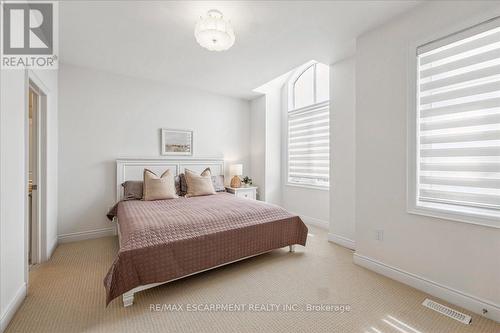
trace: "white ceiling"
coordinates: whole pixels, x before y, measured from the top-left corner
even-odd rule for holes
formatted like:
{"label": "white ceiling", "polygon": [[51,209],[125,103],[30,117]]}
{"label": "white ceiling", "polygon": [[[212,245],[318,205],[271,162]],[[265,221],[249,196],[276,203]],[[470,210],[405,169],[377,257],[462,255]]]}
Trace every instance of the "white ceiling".
{"label": "white ceiling", "polygon": [[[253,89],[307,61],[313,59],[329,64],[353,52],[355,38],[364,32],[417,5],[419,1],[205,1],[196,2],[186,1],[173,2],[151,1],[65,1],[60,3],[60,53],[62,62],[189,87],[241,98],[252,98],[255,94]],[[232,22],[236,37],[236,43],[230,50],[223,52],[211,52],[202,48],[196,43],[193,33],[196,21],[211,8],[220,9]]]}

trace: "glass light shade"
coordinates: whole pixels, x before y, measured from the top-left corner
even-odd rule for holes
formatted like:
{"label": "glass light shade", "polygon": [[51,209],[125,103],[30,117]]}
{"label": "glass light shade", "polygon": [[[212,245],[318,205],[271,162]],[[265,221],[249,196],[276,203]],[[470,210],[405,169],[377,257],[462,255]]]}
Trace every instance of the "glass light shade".
{"label": "glass light shade", "polygon": [[230,22],[224,19],[222,13],[217,10],[210,10],[205,18],[202,17],[196,25],[194,34],[197,41],[201,46],[211,51],[223,51],[229,49],[235,43],[235,35]]}
{"label": "glass light shade", "polygon": [[233,176],[241,176],[243,173],[243,165],[241,164],[232,164],[234,165],[230,165],[230,175]]}

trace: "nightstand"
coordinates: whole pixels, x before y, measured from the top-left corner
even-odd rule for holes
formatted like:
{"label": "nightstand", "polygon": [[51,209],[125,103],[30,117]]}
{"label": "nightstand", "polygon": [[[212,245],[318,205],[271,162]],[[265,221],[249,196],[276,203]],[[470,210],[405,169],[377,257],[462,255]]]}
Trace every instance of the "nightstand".
{"label": "nightstand", "polygon": [[227,192],[233,194],[237,197],[251,199],[256,200],[256,197],[257,187],[249,186],[247,187],[242,187],[238,188],[226,187]]}

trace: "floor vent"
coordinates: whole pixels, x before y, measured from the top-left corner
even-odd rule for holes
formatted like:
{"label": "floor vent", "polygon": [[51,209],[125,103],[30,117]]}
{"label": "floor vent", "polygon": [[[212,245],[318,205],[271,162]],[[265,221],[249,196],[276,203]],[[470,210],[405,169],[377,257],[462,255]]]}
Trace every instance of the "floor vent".
{"label": "floor vent", "polygon": [[472,317],[468,315],[464,314],[446,306],[438,303],[429,299],[425,299],[425,300],[422,304],[422,305],[442,314],[443,314],[451,318],[461,322],[465,324],[471,324],[472,320]]}

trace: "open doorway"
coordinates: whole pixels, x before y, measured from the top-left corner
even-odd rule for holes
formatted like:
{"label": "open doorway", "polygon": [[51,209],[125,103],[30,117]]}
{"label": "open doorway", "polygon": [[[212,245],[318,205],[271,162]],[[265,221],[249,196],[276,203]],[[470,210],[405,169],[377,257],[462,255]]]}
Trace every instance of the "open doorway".
{"label": "open doorway", "polygon": [[40,200],[38,191],[39,167],[39,126],[40,100],[40,96],[36,87],[30,84],[28,94],[29,105],[28,114],[29,129],[28,130],[28,216],[28,263],[30,267],[38,262],[39,254],[38,248],[39,248],[38,240],[39,228],[39,204]]}
{"label": "open doorway", "polygon": [[26,211],[26,222],[25,226],[26,238],[25,256],[26,264],[26,282],[28,272],[31,267],[46,260],[46,220],[45,216],[46,212],[46,167],[47,115],[47,94],[48,90],[33,73],[28,73],[27,88],[26,133],[25,131],[26,145]]}

